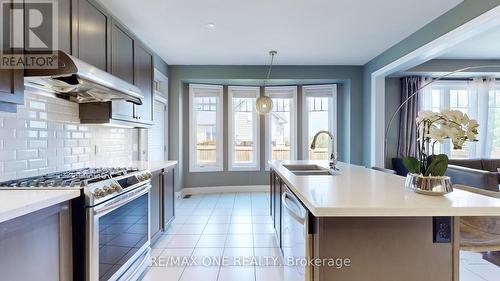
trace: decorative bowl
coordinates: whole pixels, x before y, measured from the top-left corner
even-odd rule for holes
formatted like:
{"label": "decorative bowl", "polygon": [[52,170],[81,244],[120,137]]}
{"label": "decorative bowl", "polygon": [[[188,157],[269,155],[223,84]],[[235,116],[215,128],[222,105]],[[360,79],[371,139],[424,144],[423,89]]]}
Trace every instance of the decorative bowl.
{"label": "decorative bowl", "polygon": [[409,173],[406,178],[405,187],[417,193],[422,194],[436,196],[440,196],[449,193],[453,191],[452,185],[449,176],[426,176],[415,174]]}

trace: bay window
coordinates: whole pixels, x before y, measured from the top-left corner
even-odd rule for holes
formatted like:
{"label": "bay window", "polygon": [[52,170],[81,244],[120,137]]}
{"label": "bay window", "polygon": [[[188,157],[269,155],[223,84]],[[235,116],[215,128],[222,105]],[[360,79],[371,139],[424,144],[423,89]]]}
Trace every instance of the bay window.
{"label": "bay window", "polygon": [[[285,87],[265,87],[265,94],[273,100],[273,109],[271,113],[266,116],[266,160],[297,160],[297,134],[296,130],[297,126],[297,86],[287,86]],[[266,162],[266,168],[269,168],[267,161]]]}
{"label": "bay window", "polygon": [[445,109],[458,110],[477,120],[480,125],[479,129],[478,142],[466,142],[461,150],[454,150],[450,140],[445,140],[443,144],[435,146],[435,153],[443,153],[454,159],[481,158],[500,157],[500,124],[500,88],[496,83],[494,79],[488,78],[478,78],[471,81],[439,81],[431,85],[428,89],[424,89],[421,100],[421,108],[424,110],[431,110],[437,112]]}
{"label": "bay window", "polygon": [[202,172],[223,171],[223,86],[211,85],[189,84],[189,162],[190,172]]}
{"label": "bay window", "polygon": [[260,95],[260,87],[244,87],[230,86],[228,89],[228,102],[229,106],[228,115],[228,131],[229,145],[228,149],[229,171],[256,171],[260,170],[260,154],[259,150],[260,144],[259,123],[259,117],[255,107],[256,100]]}
{"label": "bay window", "polygon": [[317,140],[315,149],[311,151],[310,147],[314,135],[319,131],[323,130],[331,132],[335,137],[334,148],[336,151],[337,140],[337,89],[336,85],[316,85],[312,86],[303,86],[302,91],[303,117],[302,127],[303,141],[303,158],[306,160],[328,160],[331,152],[330,138],[325,134],[320,135]]}

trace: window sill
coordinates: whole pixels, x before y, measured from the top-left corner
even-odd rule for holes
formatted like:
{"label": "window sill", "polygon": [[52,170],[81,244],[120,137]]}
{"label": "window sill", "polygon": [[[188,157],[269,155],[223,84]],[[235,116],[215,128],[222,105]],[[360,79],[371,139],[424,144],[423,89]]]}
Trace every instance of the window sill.
{"label": "window sill", "polygon": [[196,173],[213,172],[223,172],[223,168],[217,167],[208,167],[204,168],[196,167],[190,167],[189,172],[190,173]]}
{"label": "window sill", "polygon": [[249,171],[261,171],[260,167],[241,167],[235,166],[237,167],[230,167],[229,166],[228,171],[232,172]]}

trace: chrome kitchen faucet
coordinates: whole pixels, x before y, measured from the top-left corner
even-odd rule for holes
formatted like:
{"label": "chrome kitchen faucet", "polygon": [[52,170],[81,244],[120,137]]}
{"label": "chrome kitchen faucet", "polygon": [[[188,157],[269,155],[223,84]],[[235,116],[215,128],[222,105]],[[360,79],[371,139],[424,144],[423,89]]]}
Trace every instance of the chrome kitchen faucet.
{"label": "chrome kitchen faucet", "polygon": [[334,151],[334,138],[333,134],[328,131],[324,130],[321,130],[314,135],[310,148],[313,150],[317,147],[316,146],[317,137],[322,134],[326,134],[330,137],[331,141],[331,151],[329,163],[330,169],[337,171],[338,171],[338,168],[336,168],[337,162]]}

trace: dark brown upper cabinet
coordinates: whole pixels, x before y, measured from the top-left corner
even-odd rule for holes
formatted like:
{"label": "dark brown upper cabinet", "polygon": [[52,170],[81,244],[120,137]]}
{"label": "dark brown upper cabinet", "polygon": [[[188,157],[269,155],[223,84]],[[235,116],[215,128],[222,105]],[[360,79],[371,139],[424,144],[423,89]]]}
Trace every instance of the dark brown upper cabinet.
{"label": "dark brown upper cabinet", "polygon": [[[125,28],[115,21],[113,21],[112,23],[111,58],[111,73],[116,76],[132,84],[134,83],[134,41],[133,36],[128,33]],[[134,106],[132,103],[124,101],[113,101],[111,105],[113,118],[124,120],[134,120]]]}
{"label": "dark brown upper cabinet", "polygon": [[77,33],[73,37],[74,41],[73,46],[74,48],[73,53],[80,59],[105,71],[111,72],[111,50],[110,46],[111,34],[111,16],[99,5],[93,0],[76,0],[76,6],[74,11],[76,15],[73,26]]}
{"label": "dark brown upper cabinet", "polygon": [[144,97],[142,105],[135,105],[135,116],[138,122],[149,124],[152,124],[153,120],[153,78],[154,72],[153,59],[152,55],[142,44],[135,40],[134,49],[134,75],[135,85],[141,90]]}
{"label": "dark brown upper cabinet", "polygon": [[[22,69],[4,69],[0,68],[0,111],[16,112],[17,105],[24,104],[24,74]],[[4,54],[20,54],[23,52],[22,47],[18,49],[11,48],[10,40],[3,40],[3,45],[0,46],[0,51]],[[6,34],[3,34],[4,38],[9,38],[10,36]],[[6,12],[7,10],[2,9],[3,12]],[[1,15],[3,20],[4,15]]]}
{"label": "dark brown upper cabinet", "polygon": [[72,3],[75,0],[58,0],[58,43],[57,49],[62,51],[68,54],[72,55],[72,34],[73,34],[71,25]]}

